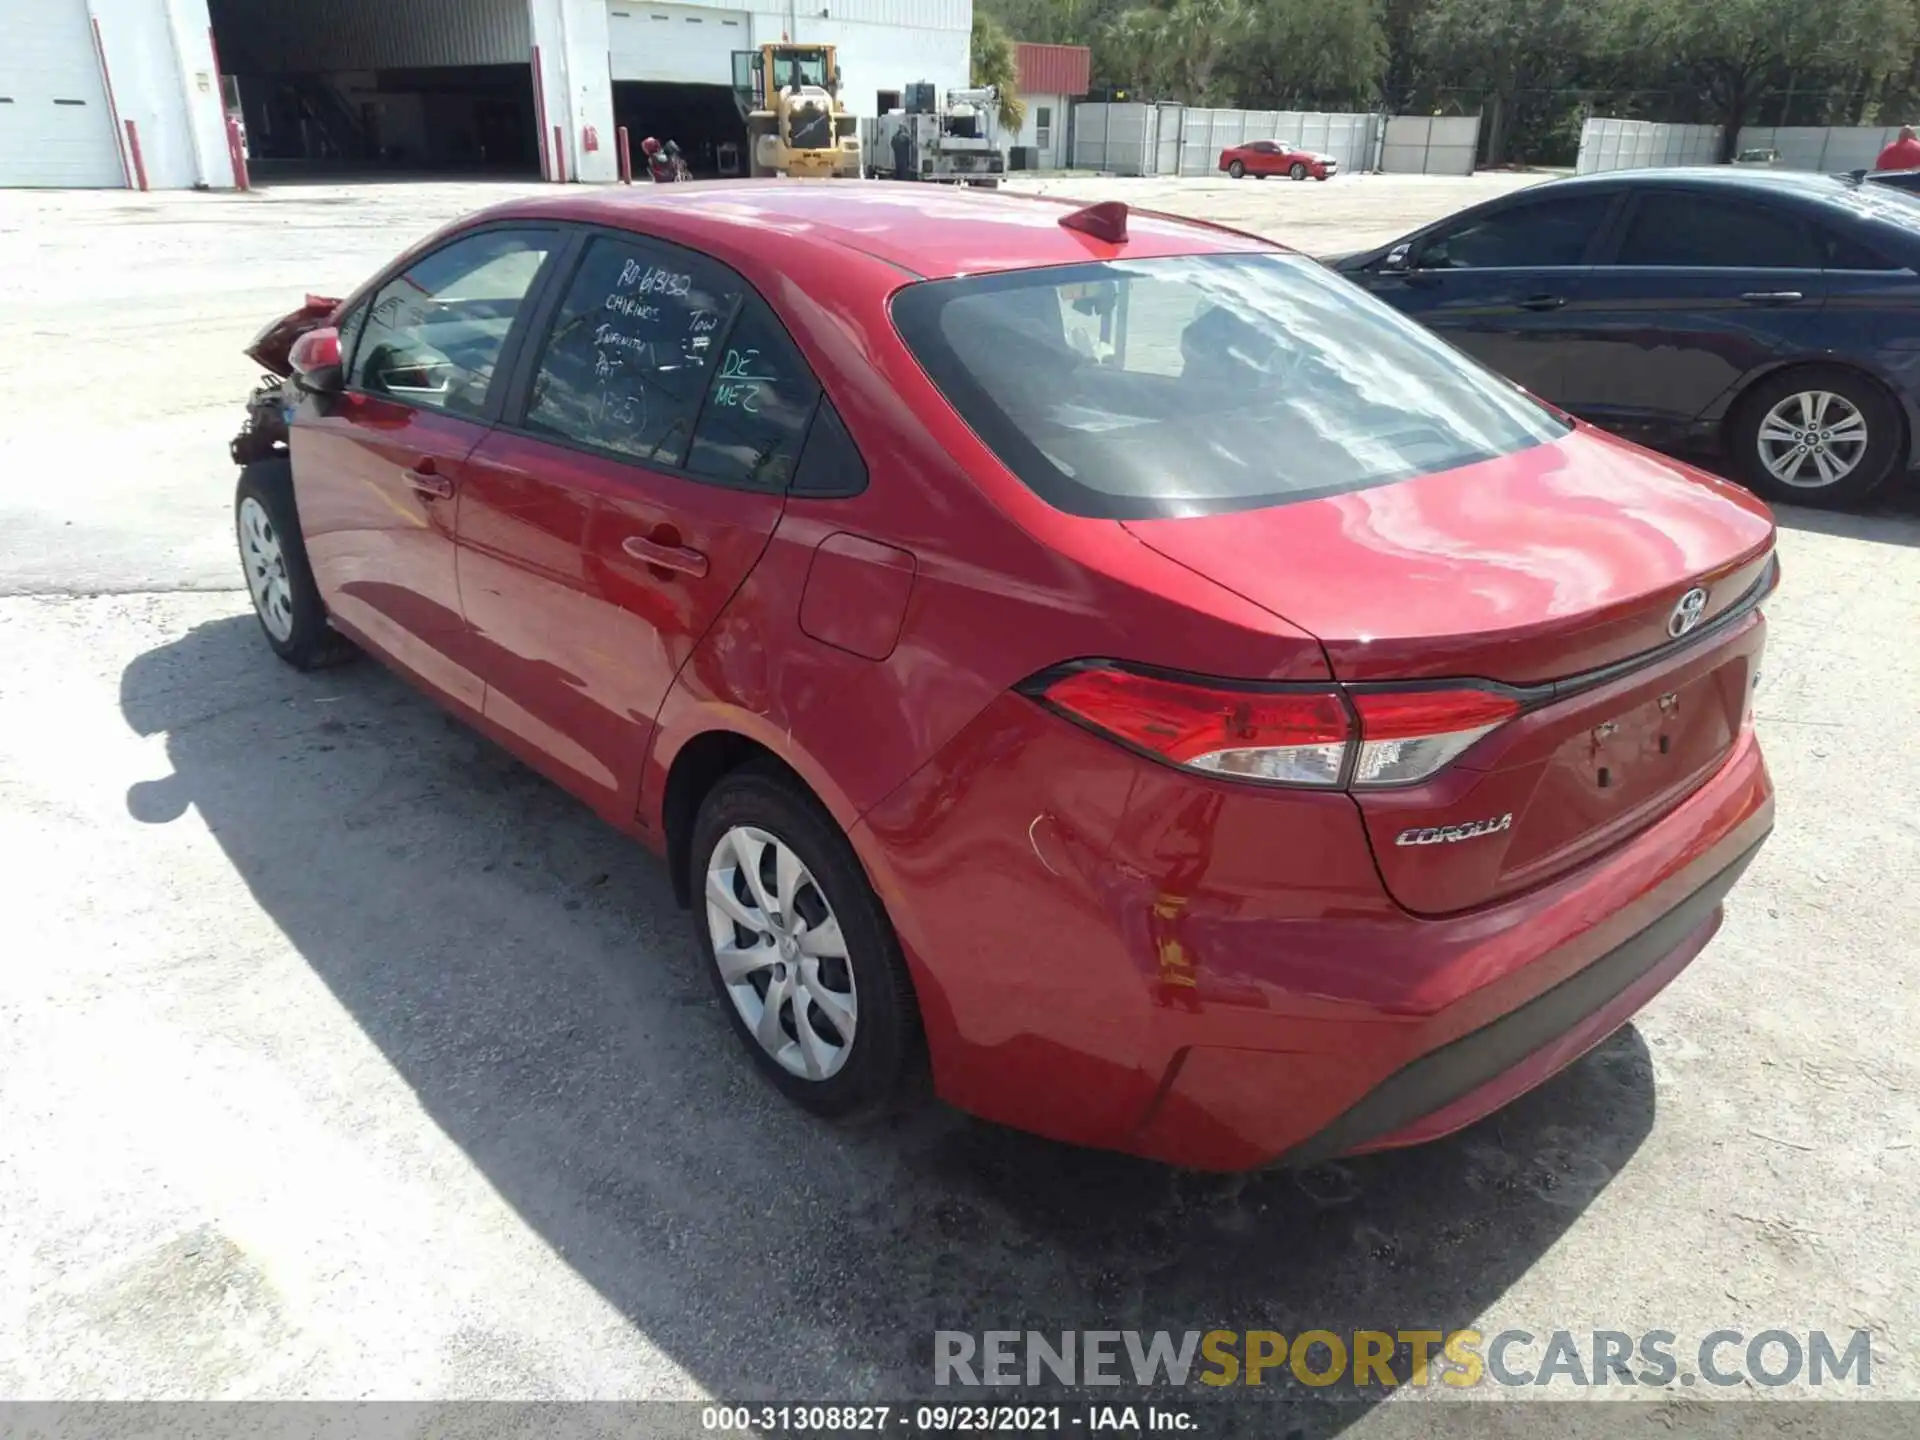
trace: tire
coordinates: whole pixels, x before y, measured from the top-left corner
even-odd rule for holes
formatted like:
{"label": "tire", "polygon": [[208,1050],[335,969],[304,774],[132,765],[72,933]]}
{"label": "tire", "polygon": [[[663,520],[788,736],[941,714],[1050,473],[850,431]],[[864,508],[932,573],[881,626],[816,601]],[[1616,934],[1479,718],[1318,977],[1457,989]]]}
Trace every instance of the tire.
{"label": "tire", "polygon": [[1306,179],[1308,172],[1306,165],[1302,162],[1296,161],[1290,167],[1288,172],[1291,179],[1297,182]]}
{"label": "tire", "polygon": [[[1898,404],[1873,381],[1856,372],[1833,366],[1806,366],[1763,379],[1741,401],[1728,431],[1729,458],[1748,487],[1769,501],[1823,508],[1847,508],[1860,503],[1891,476],[1907,442]],[[1824,425],[1813,451],[1799,455],[1797,437],[1811,429],[1802,423],[1811,417]],[[1845,443],[1856,431],[1865,434],[1863,443]],[[1826,471],[1841,471],[1829,479]]]}
{"label": "tire", "polygon": [[243,573],[261,630],[273,652],[297,670],[308,671],[341,661],[353,652],[348,642],[329,626],[325,607],[314,584],[295,507],[290,460],[282,456],[250,463],[241,470],[235,494],[235,526]]}
{"label": "tire", "polygon": [[1231,179],[1238,180],[1244,178],[1246,171],[1244,163],[1237,159],[1229,163],[1227,171]]}
{"label": "tire", "polygon": [[[849,842],[818,802],[779,767],[752,763],[728,774],[708,793],[696,816],[689,856],[689,882],[697,944],[723,1012],[758,1070],[788,1099],[824,1119],[855,1122],[902,1111],[926,1094],[925,1046],[916,997],[894,931]],[[809,953],[806,936],[826,934],[828,922],[837,922],[837,940]],[[769,1022],[765,996],[778,985],[784,995]],[[783,871],[794,879],[782,913],[779,890]],[[748,879],[748,861],[757,861],[758,888]],[[806,997],[805,1032],[794,1001]],[[723,972],[723,953],[735,962]]]}

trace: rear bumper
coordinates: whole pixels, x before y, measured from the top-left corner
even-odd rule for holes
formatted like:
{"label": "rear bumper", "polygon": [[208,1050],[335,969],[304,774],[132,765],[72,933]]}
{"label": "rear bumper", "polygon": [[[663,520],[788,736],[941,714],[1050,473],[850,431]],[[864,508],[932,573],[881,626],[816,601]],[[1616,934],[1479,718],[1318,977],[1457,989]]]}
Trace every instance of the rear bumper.
{"label": "rear bumper", "polygon": [[993,704],[944,756],[867,814],[851,834],[894,921],[914,977],[939,1094],[960,1109],[1069,1142],[1122,1150],[1192,1169],[1234,1171],[1419,1142],[1464,1126],[1543,1081],[1621,1026],[1705,946],[1718,924],[1720,903],[1773,825],[1773,789],[1750,727],[1717,771],[1656,824],[1569,874],[1482,909],[1433,919],[1413,916],[1386,897],[1353,802],[1346,794],[1294,792],[1283,797],[1151,765],[1013,695]]}
{"label": "rear bumper", "polygon": [[1327,1126],[1280,1157],[1283,1164],[1305,1165],[1338,1155],[1405,1146],[1438,1138],[1484,1117],[1550,1077],[1618,1030],[1703,949],[1720,926],[1723,900],[1759,851],[1760,841],[1666,914],[1623,944],[1521,1007],[1401,1068]]}

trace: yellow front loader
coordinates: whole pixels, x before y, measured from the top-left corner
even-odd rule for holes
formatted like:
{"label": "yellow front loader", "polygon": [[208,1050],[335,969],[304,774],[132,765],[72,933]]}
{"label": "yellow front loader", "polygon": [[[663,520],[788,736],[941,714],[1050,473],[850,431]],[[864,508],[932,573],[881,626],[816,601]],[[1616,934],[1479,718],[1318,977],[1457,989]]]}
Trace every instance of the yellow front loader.
{"label": "yellow front loader", "polygon": [[755,176],[859,177],[861,156],[856,118],[841,104],[834,46],[805,45],[780,42],[733,54],[735,93],[748,128],[748,174]]}

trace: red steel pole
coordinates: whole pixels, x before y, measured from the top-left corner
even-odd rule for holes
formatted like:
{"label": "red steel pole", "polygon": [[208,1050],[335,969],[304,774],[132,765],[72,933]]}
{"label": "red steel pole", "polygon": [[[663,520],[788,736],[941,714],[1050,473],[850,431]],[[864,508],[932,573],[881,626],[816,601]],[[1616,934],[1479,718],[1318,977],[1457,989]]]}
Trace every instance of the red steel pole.
{"label": "red steel pole", "polygon": [[563,128],[557,124],[552,127],[553,146],[552,150],[554,178],[557,182],[565,183],[567,179],[564,152]]}
{"label": "red steel pole", "polygon": [[633,183],[633,176],[631,160],[629,131],[624,125],[617,129],[620,176],[622,182],[629,185]]}
{"label": "red steel pole", "polygon": [[130,118],[124,122],[129,144],[130,152],[138,189],[143,192],[149,189],[136,123]]}
{"label": "red steel pole", "polygon": [[229,115],[226,121],[227,138],[236,189],[243,192],[250,190],[250,179],[238,120]]}
{"label": "red steel pole", "polygon": [[[96,17],[91,20],[95,48],[102,75],[111,118],[117,133],[120,128],[120,119],[110,69],[108,65],[99,21]],[[134,183],[125,149],[117,144],[123,172],[123,179],[128,188],[132,188]]]}

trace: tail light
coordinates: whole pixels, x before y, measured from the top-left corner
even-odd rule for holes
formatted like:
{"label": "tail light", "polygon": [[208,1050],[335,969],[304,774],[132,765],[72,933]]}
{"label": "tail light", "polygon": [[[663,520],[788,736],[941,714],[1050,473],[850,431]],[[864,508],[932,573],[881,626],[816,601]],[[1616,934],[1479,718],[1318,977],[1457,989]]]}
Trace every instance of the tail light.
{"label": "tail light", "polygon": [[1519,699],[1502,691],[1463,686],[1345,691],[1333,686],[1241,688],[1215,681],[1157,676],[1111,666],[1088,666],[1050,672],[1021,687],[1026,693],[1078,723],[1168,763],[1210,775],[1292,786],[1374,788],[1411,784],[1431,776],[1523,709]]}
{"label": "tail light", "polygon": [[1368,690],[1351,695],[1360,723],[1361,740],[1351,781],[1355,787],[1402,785],[1424,779],[1450,763],[1477,741],[1519,713],[1522,705],[1511,695],[1486,689],[1454,689]]}

